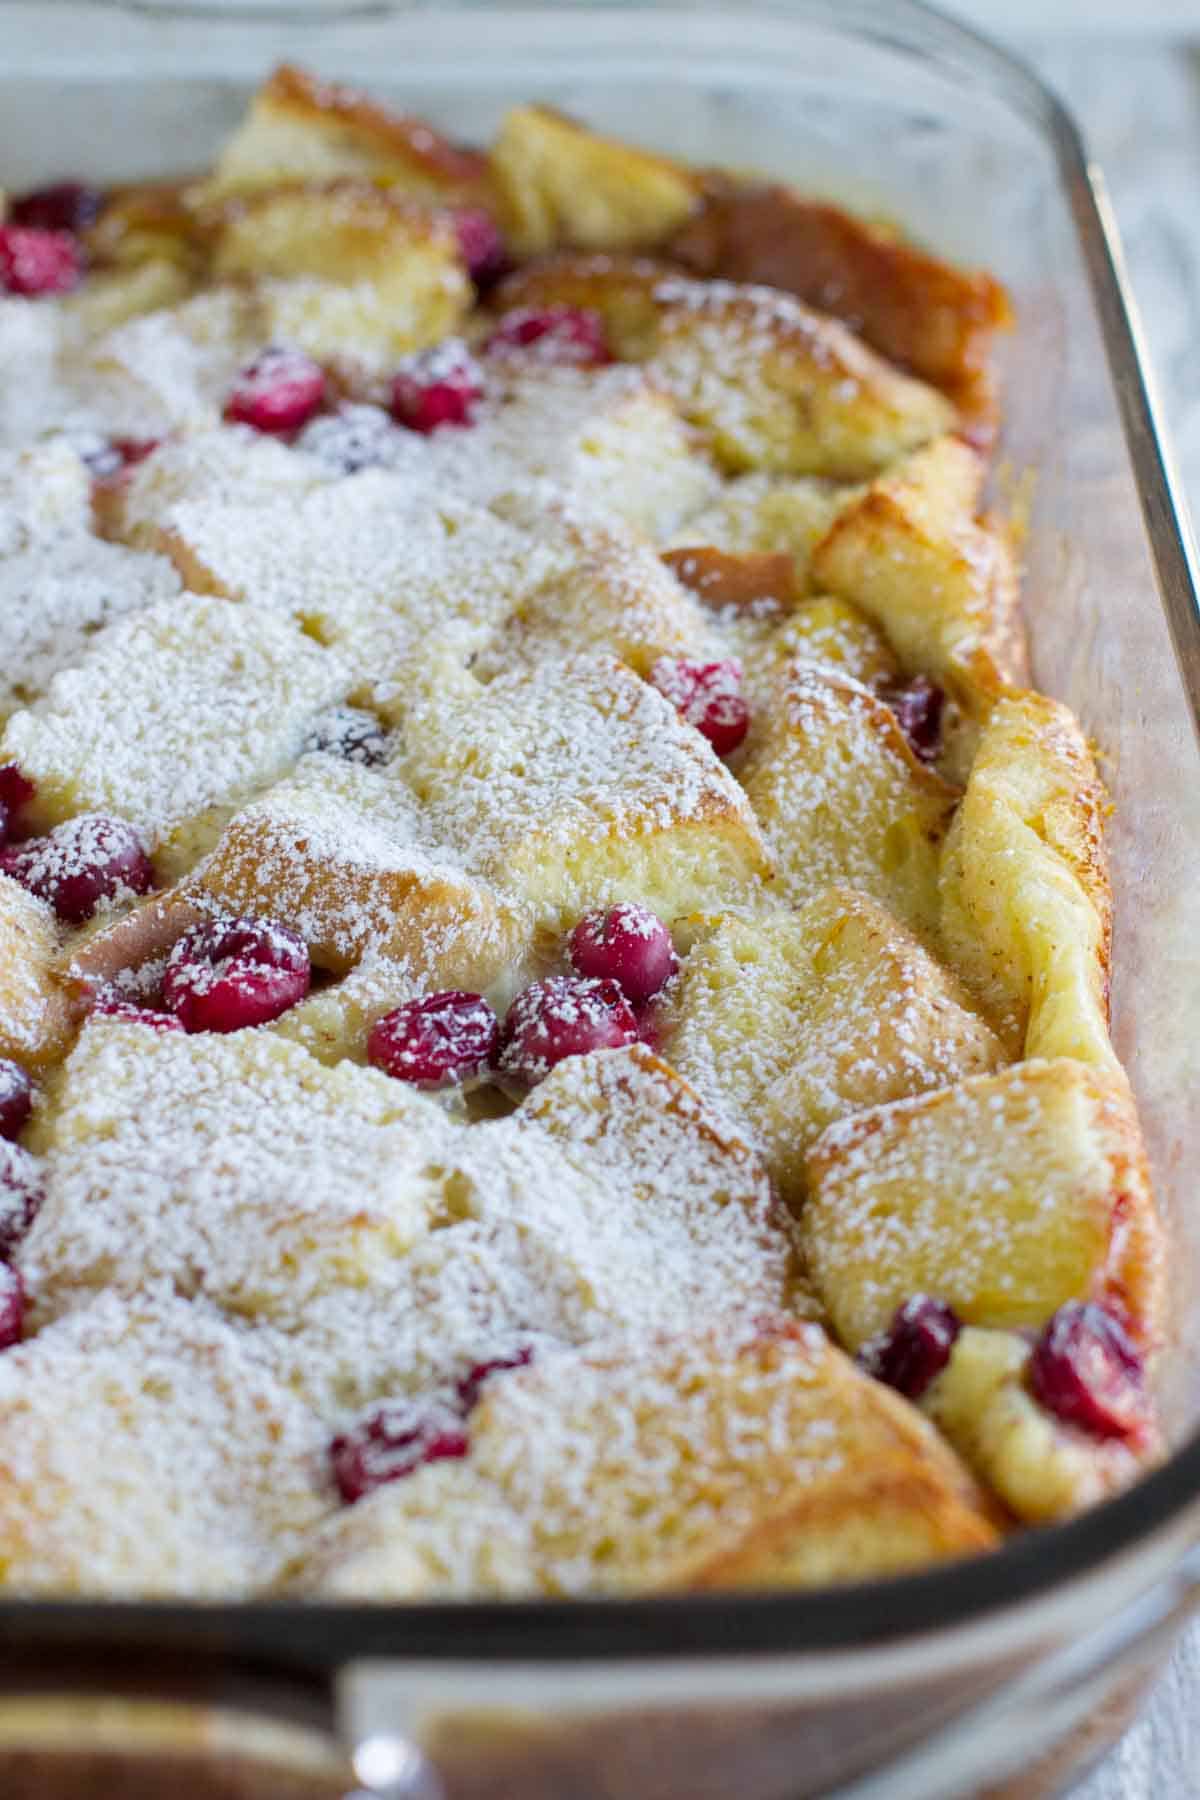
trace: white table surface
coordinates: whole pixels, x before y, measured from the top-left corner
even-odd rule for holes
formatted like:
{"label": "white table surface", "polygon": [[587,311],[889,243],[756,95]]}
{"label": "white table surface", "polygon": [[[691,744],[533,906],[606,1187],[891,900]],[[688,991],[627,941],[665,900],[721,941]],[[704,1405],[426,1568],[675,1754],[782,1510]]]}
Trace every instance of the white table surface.
{"label": "white table surface", "polygon": [[[1076,114],[1110,185],[1154,362],[1194,514],[1200,523],[1200,0],[1089,0],[1039,0],[1053,35],[1029,36],[1035,0],[1000,9],[990,0],[957,0],[955,10],[996,32],[1002,15],[1027,30],[1016,38],[1017,46],[1057,88]],[[1200,1800],[1200,1629],[1198,1625],[1184,1640],[1140,1718],[1104,1765],[1076,1790],[1072,1800]],[[1141,35],[1130,35],[1135,20]]]}

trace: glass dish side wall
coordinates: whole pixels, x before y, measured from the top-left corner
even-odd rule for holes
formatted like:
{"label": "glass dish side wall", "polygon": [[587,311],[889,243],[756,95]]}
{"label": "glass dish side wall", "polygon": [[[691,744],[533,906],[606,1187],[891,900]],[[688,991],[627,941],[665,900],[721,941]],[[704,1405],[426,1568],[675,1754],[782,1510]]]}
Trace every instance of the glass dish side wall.
{"label": "glass dish side wall", "polygon": [[[105,180],[200,166],[238,115],[247,88],[283,54],[420,108],[463,136],[485,137],[508,102],[543,96],[603,127],[696,159],[764,169],[902,221],[945,254],[988,264],[1013,290],[1021,323],[1010,350],[1002,490],[1033,472],[1025,601],[1038,683],[1073,704],[1102,748],[1116,808],[1110,837],[1119,929],[1114,994],[1117,1039],[1139,1093],[1160,1192],[1175,1235],[1181,1301],[1200,1290],[1200,1227],[1185,1190],[1200,1138],[1200,1069],[1190,1024],[1200,992],[1200,961],[1194,953],[1200,850],[1200,789],[1191,717],[1155,591],[1153,557],[1098,321],[1102,297],[1079,225],[1091,203],[1044,97],[958,31],[909,6],[798,2],[713,12],[686,5],[403,9],[320,23],[261,18],[234,23],[104,7],[58,6],[52,43],[43,6],[8,6],[0,17],[0,165],[13,185],[81,168]],[[846,1595],[836,1604],[852,1624],[836,1657],[806,1657],[831,1609],[799,1599],[781,1603],[761,1629],[787,1659],[787,1690],[806,1693],[807,1719],[799,1740],[783,1732],[786,1768],[751,1762],[765,1723],[730,1725],[724,1769],[745,1767],[738,1793],[794,1795],[803,1747],[830,1717],[836,1688],[855,1711],[859,1753],[898,1739],[889,1698],[903,1690],[907,1737],[968,1696],[945,1685],[949,1670],[984,1690],[1049,1645],[1088,1631],[1170,1567],[1193,1532],[1184,1518],[1165,1535],[1115,1559],[1094,1579],[1048,1538],[1008,1561],[1017,1591],[1034,1560],[1040,1586],[1063,1578],[1058,1595],[958,1633],[924,1632],[897,1651],[855,1651],[908,1604],[883,1586]],[[746,1668],[740,1681],[704,1657],[745,1639],[755,1604],[732,1595],[679,1632],[691,1652],[663,1690],[662,1711],[679,1726],[678,1707],[757,1692],[771,1713],[769,1671]],[[339,1650],[423,1654],[432,1634],[401,1607],[372,1622],[329,1624]],[[1169,1376],[1178,1436],[1193,1428],[1200,1317],[1180,1304],[1180,1344]],[[563,1625],[554,1662],[540,1663],[541,1693],[569,1714],[587,1671],[570,1663],[579,1634]],[[453,1683],[436,1674],[432,1686],[467,1709],[489,1701],[488,1659],[464,1655]],[[619,1608],[589,1621],[587,1636],[636,1655],[643,1633]],[[946,1620],[975,1585],[966,1572],[924,1580]],[[392,1671],[393,1715],[416,1724],[412,1665]],[[1139,473],[1169,556],[1169,501],[1156,485],[1151,457]],[[1099,1514],[1071,1542],[1100,1545],[1105,1527]],[[513,1614],[510,1656],[533,1622]],[[1124,361],[1117,381],[1137,390],[1137,363]],[[186,1609],[177,1609],[174,1632],[187,1635]],[[239,1608],[221,1626],[237,1639]],[[281,1646],[297,1636],[280,1616]]]}

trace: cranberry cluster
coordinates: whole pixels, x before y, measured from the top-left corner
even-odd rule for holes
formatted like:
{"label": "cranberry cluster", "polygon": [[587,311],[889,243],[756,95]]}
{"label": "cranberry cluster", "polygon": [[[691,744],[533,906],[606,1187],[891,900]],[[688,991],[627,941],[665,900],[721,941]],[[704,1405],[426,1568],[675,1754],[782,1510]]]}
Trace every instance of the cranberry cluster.
{"label": "cranberry cluster", "polygon": [[[390,411],[393,423],[422,435],[446,427],[470,427],[486,392],[483,366],[460,339],[450,338],[402,359],[391,382]],[[276,345],[264,348],[240,373],[226,401],[224,417],[263,433],[291,439],[321,414],[330,395],[326,374],[318,363],[299,349]],[[613,360],[601,318],[583,308],[551,307],[539,310],[523,309],[503,314],[483,346],[484,357],[535,358],[539,364],[594,368]],[[389,460],[385,414],[369,421],[370,408],[342,407],[332,416],[339,424],[322,433],[319,448],[324,457],[341,463],[349,471]],[[462,214],[458,225],[462,234],[478,236],[480,267],[487,261],[479,215]]]}
{"label": "cranberry cluster", "polygon": [[483,995],[455,989],[408,1001],[381,1018],[370,1031],[367,1049],[370,1062],[385,1073],[426,1089],[463,1083],[493,1070],[517,1082],[532,1085],[568,1056],[633,1044],[647,1034],[646,1008],[679,967],[668,930],[652,912],[636,903],[626,902],[585,915],[570,934],[566,950],[573,974],[547,977],[528,986],[514,998],[502,1024]]}

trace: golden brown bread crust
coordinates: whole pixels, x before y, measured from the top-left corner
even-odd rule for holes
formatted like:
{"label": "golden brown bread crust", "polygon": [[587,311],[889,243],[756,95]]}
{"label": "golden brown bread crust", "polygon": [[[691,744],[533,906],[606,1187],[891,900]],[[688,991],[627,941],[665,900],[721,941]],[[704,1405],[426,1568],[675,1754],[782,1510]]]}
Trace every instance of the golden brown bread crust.
{"label": "golden brown bread crust", "polygon": [[1064,705],[1032,691],[1007,694],[994,708],[980,742],[961,805],[948,834],[942,862],[940,935],[944,951],[983,1002],[1015,1048],[1027,1056],[1069,1054],[1106,1066],[1117,1066],[1108,1036],[1112,924],[1112,897],[1103,835],[1107,796],[1079,724]]}
{"label": "golden brown bread crust", "polygon": [[1003,287],[986,271],[958,269],[838,207],[775,184],[722,187],[708,194],[703,208],[670,242],[665,252],[700,275],[775,286],[846,322],[881,354],[951,393],[978,426],[989,423],[987,385],[982,380],[995,333],[1012,326],[1012,308]]}
{"label": "golden brown bread crust", "polygon": [[485,186],[489,159],[484,152],[453,143],[423,118],[395,112],[356,87],[322,80],[292,63],[278,65],[260,92],[271,107],[329,126],[335,122],[357,142],[412,165],[437,186],[472,192]]}
{"label": "golden brown bread crust", "polygon": [[966,1323],[1007,1329],[1038,1328],[1067,1300],[1097,1301],[1118,1311],[1134,1340],[1149,1352],[1161,1347],[1166,1327],[1163,1240],[1133,1100],[1123,1074],[1065,1058],[1030,1061],[854,1115],[829,1128],[810,1150],[805,1164],[809,1195],[800,1226],[811,1272],[841,1341],[853,1349],[886,1327],[896,1307],[917,1292],[948,1300]]}
{"label": "golden brown bread crust", "polygon": [[791,297],[762,287],[690,281],[645,259],[618,255],[563,255],[532,264],[501,285],[495,302],[504,308],[564,304],[598,311],[619,357],[648,363],[653,378],[671,395],[685,418],[703,432],[716,462],[729,472],[756,469],[853,481],[869,478],[901,456],[955,428],[956,412],[943,394],[880,358],[840,322]]}

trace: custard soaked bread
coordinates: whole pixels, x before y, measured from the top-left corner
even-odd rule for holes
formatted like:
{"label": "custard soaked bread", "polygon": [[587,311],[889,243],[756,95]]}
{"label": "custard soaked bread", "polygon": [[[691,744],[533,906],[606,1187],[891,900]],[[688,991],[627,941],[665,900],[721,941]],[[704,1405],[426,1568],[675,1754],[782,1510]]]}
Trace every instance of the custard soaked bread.
{"label": "custard soaked bread", "polygon": [[0,226],[0,1583],[11,1593],[372,1599],[596,1594],[857,1582],[979,1552],[1127,1485],[1162,1453],[1153,1377],[1164,1339],[1163,1244],[1133,1098],[1107,1035],[1112,923],[1099,777],[1080,724],[1026,684],[1014,532],[993,510],[988,455],[997,422],[990,339],[1011,321],[1000,285],[805,193],[692,167],[534,103],[513,110],[481,150],[392,103],[284,66],[268,78],[211,168],[175,182],[17,194]]}

